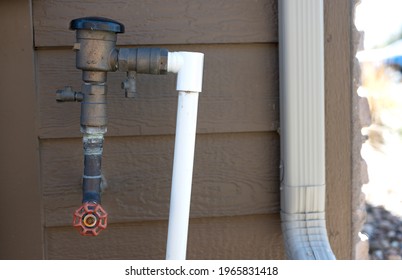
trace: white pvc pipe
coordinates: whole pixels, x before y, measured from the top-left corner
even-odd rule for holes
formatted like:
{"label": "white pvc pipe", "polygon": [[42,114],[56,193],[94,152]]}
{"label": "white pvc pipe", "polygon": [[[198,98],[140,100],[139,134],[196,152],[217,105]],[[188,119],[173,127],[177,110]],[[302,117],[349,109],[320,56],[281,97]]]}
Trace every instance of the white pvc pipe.
{"label": "white pvc pipe", "polygon": [[198,102],[199,93],[202,89],[203,59],[203,53],[178,52],[168,54],[168,72],[178,72],[177,83],[176,89],[179,91],[176,128],[171,194],[166,255],[166,260],[186,260],[188,230],[190,209],[193,170],[195,143]]}

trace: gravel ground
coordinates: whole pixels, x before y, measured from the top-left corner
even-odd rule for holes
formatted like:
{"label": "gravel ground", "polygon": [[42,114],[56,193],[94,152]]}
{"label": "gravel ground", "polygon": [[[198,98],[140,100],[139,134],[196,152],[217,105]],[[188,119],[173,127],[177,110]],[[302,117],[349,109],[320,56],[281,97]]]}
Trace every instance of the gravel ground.
{"label": "gravel ground", "polygon": [[382,206],[373,206],[367,203],[367,220],[362,232],[369,237],[369,251],[370,259],[377,260],[402,260],[402,219],[388,211]]}

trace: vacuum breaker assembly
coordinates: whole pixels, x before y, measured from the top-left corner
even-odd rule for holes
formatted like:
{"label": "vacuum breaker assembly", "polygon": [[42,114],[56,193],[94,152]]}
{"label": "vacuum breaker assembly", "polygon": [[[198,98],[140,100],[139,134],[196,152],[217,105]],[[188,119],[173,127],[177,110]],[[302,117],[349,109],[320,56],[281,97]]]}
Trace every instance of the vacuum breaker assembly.
{"label": "vacuum breaker assembly", "polygon": [[[125,96],[131,98],[136,96],[136,74],[142,74],[162,75],[170,72],[177,73],[177,89],[179,93],[179,104],[177,120],[176,141],[173,169],[172,197],[171,202],[176,199],[176,193],[175,181],[180,182],[179,188],[187,188],[186,195],[185,209],[171,204],[171,213],[180,212],[179,223],[174,222],[175,225],[181,224],[188,227],[188,218],[194,150],[198,95],[202,88],[203,53],[185,52],[170,52],[166,49],[160,48],[116,48],[117,34],[124,33],[124,25],[114,20],[98,17],[87,17],[71,20],[70,29],[76,31],[76,42],[73,47],[76,54],[76,68],[82,70],[82,85],[80,91],[75,91],[69,86],[56,92],[56,101],[61,102],[81,102],[80,126],[83,137],[83,150],[84,166],[82,184],[82,204],[74,213],[73,224],[83,236],[96,236],[107,227],[108,214],[101,205],[102,159],[104,136],[107,131],[107,72],[123,71],[127,73],[126,79],[122,83],[122,88],[125,92]],[[182,121],[190,118],[187,112],[181,120],[181,110],[191,110],[190,123],[186,124]],[[172,223],[177,217],[170,217],[170,228],[173,227]],[[183,232],[187,242],[187,227]],[[180,132],[181,127],[185,127],[186,133]],[[180,178],[184,176],[186,180],[182,182]],[[186,170],[182,170],[180,166],[185,166]],[[186,152],[179,152],[184,147]],[[171,236],[178,233],[167,233]],[[177,140],[182,144],[177,146]]]}

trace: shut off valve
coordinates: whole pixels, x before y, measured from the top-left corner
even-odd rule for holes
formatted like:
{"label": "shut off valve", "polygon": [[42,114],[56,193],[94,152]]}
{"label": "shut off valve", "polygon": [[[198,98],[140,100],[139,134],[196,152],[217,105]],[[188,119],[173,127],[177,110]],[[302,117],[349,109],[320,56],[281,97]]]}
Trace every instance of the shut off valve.
{"label": "shut off valve", "polygon": [[76,53],[76,68],[82,70],[82,83],[81,91],[75,92],[70,86],[56,92],[58,102],[76,101],[81,103],[81,114],[80,118],[81,132],[83,133],[84,169],[82,184],[83,197],[81,206],[74,213],[73,226],[77,228],[82,236],[96,236],[107,227],[107,221],[108,215],[101,205],[101,189],[102,179],[101,164],[103,149],[104,135],[107,130],[106,97],[107,93],[107,72],[122,71],[127,73],[127,79],[121,83],[127,97],[136,97],[136,74],[167,74],[167,68],[168,50],[160,48],[116,48],[117,34],[124,33],[124,25],[111,19],[96,17],[77,18],[70,22],[70,29],[76,31],[76,42],[73,48]]}

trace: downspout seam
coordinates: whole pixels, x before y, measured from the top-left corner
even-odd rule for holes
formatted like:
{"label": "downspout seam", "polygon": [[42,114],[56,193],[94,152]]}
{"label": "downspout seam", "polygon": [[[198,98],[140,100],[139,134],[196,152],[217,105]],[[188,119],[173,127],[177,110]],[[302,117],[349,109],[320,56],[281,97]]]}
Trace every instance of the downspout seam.
{"label": "downspout seam", "polygon": [[324,57],[324,39],[323,0],[280,0],[279,5],[280,102],[281,145],[281,215],[286,254],[289,259],[335,259],[328,240],[325,217],[325,120]]}

